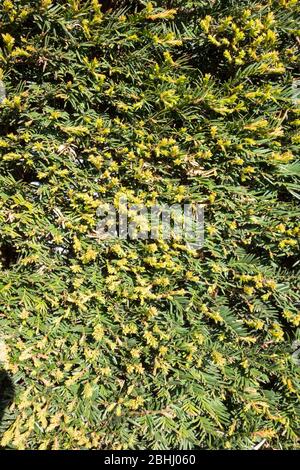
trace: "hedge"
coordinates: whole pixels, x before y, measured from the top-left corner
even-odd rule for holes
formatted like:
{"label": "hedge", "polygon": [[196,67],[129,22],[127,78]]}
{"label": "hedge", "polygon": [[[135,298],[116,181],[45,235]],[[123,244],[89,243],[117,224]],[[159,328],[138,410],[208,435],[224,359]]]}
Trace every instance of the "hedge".
{"label": "hedge", "polygon": [[[214,0],[103,2],[95,0],[2,0],[0,7],[0,80],[7,97],[0,99],[0,329],[0,360],[2,364],[0,401],[6,400],[0,415],[0,443],[4,449],[253,449],[299,449],[299,361],[295,349],[300,338],[299,258],[300,88],[299,76],[300,12],[298,0]],[[123,194],[131,204],[202,204],[205,212],[205,240],[202,249],[193,250],[177,239],[100,239],[95,235],[98,221],[97,210],[104,202],[116,206]]]}

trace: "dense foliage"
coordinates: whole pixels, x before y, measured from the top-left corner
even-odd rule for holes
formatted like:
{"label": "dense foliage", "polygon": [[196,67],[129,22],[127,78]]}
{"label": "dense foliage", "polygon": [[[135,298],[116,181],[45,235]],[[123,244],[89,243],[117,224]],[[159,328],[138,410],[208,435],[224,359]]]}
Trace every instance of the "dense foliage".
{"label": "dense foliage", "polygon": [[[0,7],[0,80],[5,84],[6,96],[0,104],[0,305],[0,362],[15,384],[15,398],[5,411],[0,426],[2,448],[33,449],[169,449],[174,448],[249,449],[258,444],[266,448],[296,448],[300,417],[299,394],[299,366],[292,354],[292,346],[299,335],[299,186],[300,110],[296,80],[299,76],[300,10],[298,0],[214,0],[105,2],[103,9],[97,0],[2,0]],[[104,201],[116,204],[124,193],[130,202],[147,204],[197,202],[205,205],[205,243],[201,250],[193,251],[177,240],[98,240],[95,235],[97,207]]]}

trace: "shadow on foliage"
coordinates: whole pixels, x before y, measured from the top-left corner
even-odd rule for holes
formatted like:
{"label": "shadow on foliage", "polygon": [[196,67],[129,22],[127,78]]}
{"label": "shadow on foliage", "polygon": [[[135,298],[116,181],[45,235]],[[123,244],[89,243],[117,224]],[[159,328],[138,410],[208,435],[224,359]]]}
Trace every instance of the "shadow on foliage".
{"label": "shadow on foliage", "polygon": [[15,387],[13,382],[11,378],[8,373],[4,370],[0,368],[0,426],[1,428],[2,421],[4,414],[5,410],[10,406],[14,399],[15,393]]}

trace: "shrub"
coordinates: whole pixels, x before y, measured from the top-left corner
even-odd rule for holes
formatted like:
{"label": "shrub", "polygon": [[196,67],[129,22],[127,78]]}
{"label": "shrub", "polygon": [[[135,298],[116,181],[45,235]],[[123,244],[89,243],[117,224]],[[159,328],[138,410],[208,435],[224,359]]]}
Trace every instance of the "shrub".
{"label": "shrub", "polygon": [[[1,259],[1,360],[14,381],[16,398],[7,410],[1,426],[3,447],[22,449],[198,449],[248,449],[261,443],[270,448],[296,449],[299,424],[299,366],[292,356],[292,344],[299,336],[299,184],[300,105],[296,95],[299,58],[299,4],[296,0],[222,1],[151,2],[106,2],[103,12],[99,1],[3,0],[0,7],[0,77],[6,88],[6,98],[0,103]],[[103,201],[116,205],[123,194],[132,203],[202,203],[205,207],[205,243],[201,250],[193,250],[177,240],[97,240],[97,209]]]}

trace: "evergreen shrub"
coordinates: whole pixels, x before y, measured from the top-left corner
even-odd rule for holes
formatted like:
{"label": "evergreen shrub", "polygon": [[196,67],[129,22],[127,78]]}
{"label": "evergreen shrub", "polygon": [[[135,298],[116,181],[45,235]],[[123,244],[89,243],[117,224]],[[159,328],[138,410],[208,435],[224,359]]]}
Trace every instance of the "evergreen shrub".
{"label": "evergreen shrub", "polygon": [[[92,0],[2,0],[0,7],[0,79],[6,95],[0,99],[0,329],[0,367],[14,381],[14,399],[4,412],[0,426],[2,448],[25,449],[250,449],[258,445],[270,449],[299,449],[299,362],[293,348],[299,335],[299,171],[300,122],[299,79],[300,8],[298,0],[215,0],[103,2]],[[205,209],[205,239],[203,248],[194,251],[176,239],[162,240],[96,239],[97,209],[104,202],[117,205],[123,194],[134,205],[201,203]]]}

